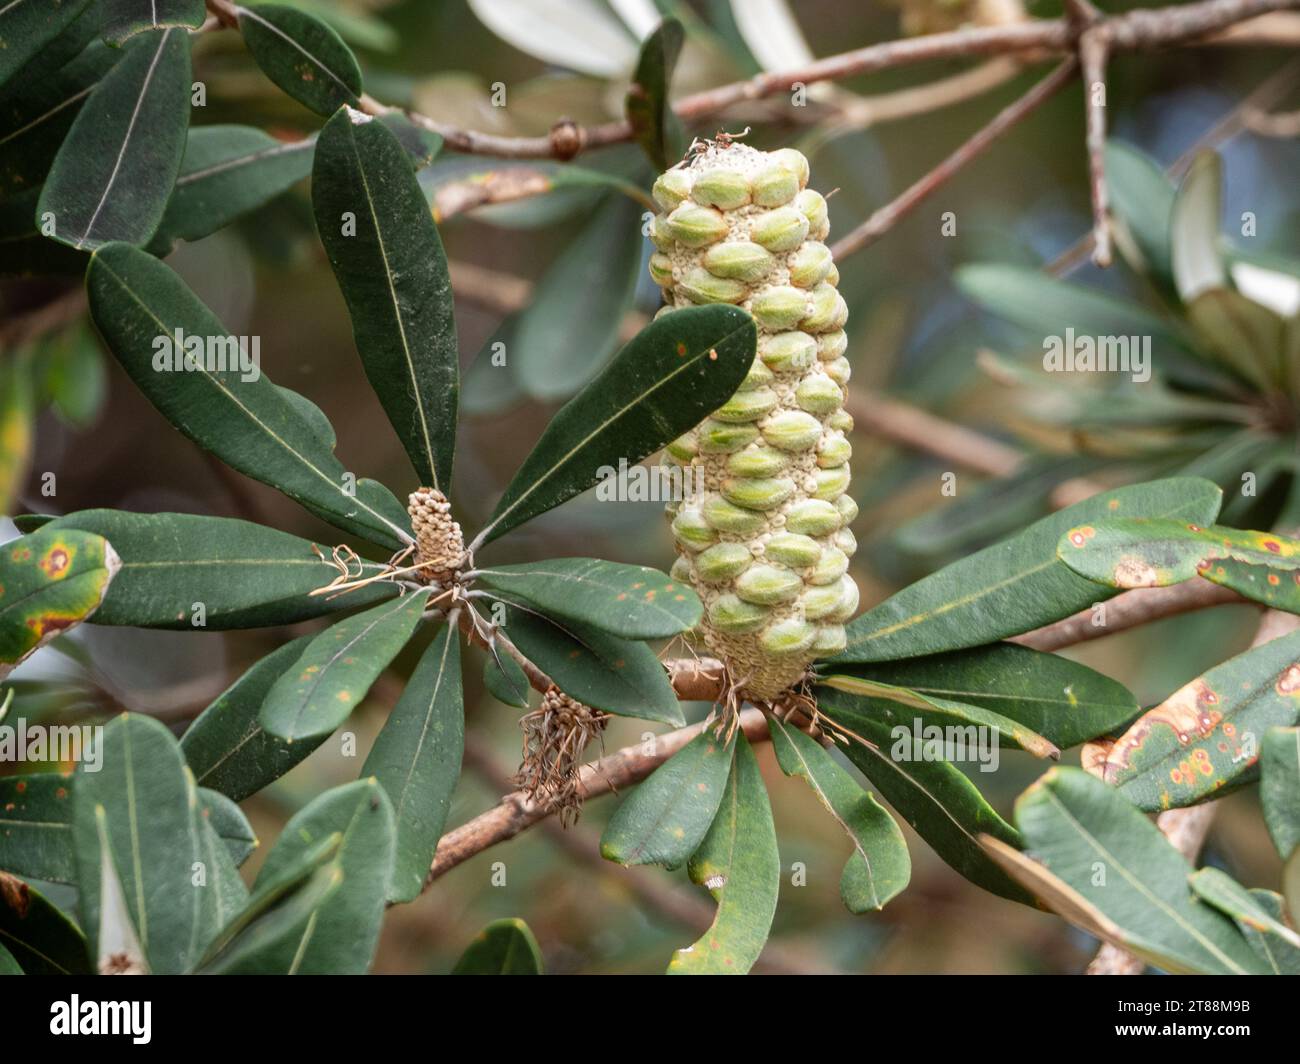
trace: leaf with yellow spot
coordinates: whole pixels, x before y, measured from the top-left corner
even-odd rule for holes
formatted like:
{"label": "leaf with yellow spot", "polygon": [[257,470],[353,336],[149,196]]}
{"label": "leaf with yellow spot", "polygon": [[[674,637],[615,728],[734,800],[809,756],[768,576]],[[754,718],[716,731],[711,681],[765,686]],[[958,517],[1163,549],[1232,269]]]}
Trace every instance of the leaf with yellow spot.
{"label": "leaf with yellow spot", "polygon": [[0,513],[10,514],[12,502],[28,473],[33,443],[35,410],[30,370],[23,360],[14,358],[0,368]]}
{"label": "leaf with yellow spot", "polygon": [[0,679],[7,675],[16,665],[41,646],[90,617],[100,605],[120,564],[117,554],[105,538],[85,532],[61,529],[42,529],[0,546]]}
{"label": "leaf with yellow spot", "polygon": [[692,945],[675,952],[667,974],[746,974],[757,960],[768,937],[776,908],[780,878],[780,861],[770,804],[755,755],[742,731],[738,730],[732,768],[718,813],[702,843],[688,864],[691,881],[706,886],[719,904],[712,926]]}

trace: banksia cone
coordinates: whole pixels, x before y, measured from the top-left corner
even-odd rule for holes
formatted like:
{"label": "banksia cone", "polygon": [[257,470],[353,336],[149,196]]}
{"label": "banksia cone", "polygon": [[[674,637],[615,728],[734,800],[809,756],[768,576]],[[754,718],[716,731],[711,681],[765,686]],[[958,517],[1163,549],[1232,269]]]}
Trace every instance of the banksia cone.
{"label": "banksia cone", "polygon": [[409,495],[408,510],[416,540],[415,562],[422,567],[416,572],[423,581],[445,586],[450,583],[456,571],[464,561],[464,541],[460,526],[450,517],[450,505],[442,492],[428,488],[421,488]]}
{"label": "banksia cone", "polygon": [[846,572],[856,545],[848,526],[857,510],[848,493],[851,417],[842,409],[850,368],[845,356],[847,307],[836,287],[838,276],[827,244],[827,201],[808,186],[808,160],[791,148],[766,154],[744,145],[719,142],[660,176],[652,191],[663,213],[654,220],[651,274],[664,290],[667,311],[716,301],[738,305],[754,316],[758,327],[757,358],[738,392],[702,424],[667,447],[668,460],[689,468],[701,492],[669,508],[679,553],[673,574],[692,583],[707,607],[701,631],[705,644],[728,665],[734,681],[751,697],[768,700],[800,679],[811,661],[845,647],[844,623],[858,607],[858,589]]}

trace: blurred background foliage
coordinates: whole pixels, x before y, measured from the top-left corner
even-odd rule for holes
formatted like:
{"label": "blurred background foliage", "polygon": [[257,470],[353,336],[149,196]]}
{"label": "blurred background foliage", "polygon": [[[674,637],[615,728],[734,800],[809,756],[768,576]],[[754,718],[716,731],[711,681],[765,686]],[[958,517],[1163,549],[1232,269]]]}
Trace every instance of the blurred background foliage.
{"label": "blurred background foliage", "polygon": [[[1026,331],[974,304],[957,280],[971,263],[1044,267],[1090,229],[1081,86],[1075,83],[1046,104],[878,243],[840,263],[856,389],[887,393],[1010,442],[1026,438],[1050,456],[1012,484],[987,484],[981,505],[954,509],[979,489],[978,476],[958,469],[956,497],[940,496],[944,461],[876,439],[862,422],[855,439],[854,492],[862,506],[855,572],[867,607],[908,581],[1046,512],[1059,483],[1097,468],[1051,408],[1037,409],[980,362],[1025,350]],[[553,176],[550,195],[456,214],[440,226],[452,267],[466,384],[455,501],[465,527],[476,527],[555,409],[615,348],[628,315],[653,313],[659,294],[645,273],[640,204],[609,181],[647,189],[653,170],[633,145],[582,155],[583,178],[559,164],[523,164]],[[327,18],[360,55],[371,95],[466,128],[511,135],[543,135],[560,115],[591,124],[619,117],[639,31],[657,4],[593,0],[535,5],[540,22],[520,29],[490,0],[317,0],[300,4]],[[115,508],[241,516],[327,542],[338,536],[272,490],[239,476],[179,439],[75,317],[6,355],[0,387],[0,494],[14,499],[8,512]],[[387,920],[374,969],[381,972],[446,971],[479,928],[499,916],[525,917],[555,972],[653,971],[708,908],[684,875],[602,863],[595,840],[614,803],[598,801],[567,836],[551,823],[465,863]],[[879,916],[851,917],[837,900],[844,841],[804,784],[784,778],[765,747],[758,751],[775,810],[785,876],[771,948],[759,970],[1077,972],[1096,945],[1061,921],[981,892],[915,844],[912,887]],[[355,353],[345,307],[316,238],[305,182],[227,229],[176,249],[168,261],[236,334],[258,335],[267,374],[310,397],[331,419],[350,468],[401,489],[410,476]],[[885,93],[970,69],[971,61],[901,68],[810,92],[806,109],[779,98],[739,112],[727,124],[761,149],[793,144],[811,157],[814,186],[831,191],[832,235],[843,235],[938,161],[1042,74],[1038,68],[947,108],[874,127],[852,119],[852,93]],[[86,627],[38,655],[16,675],[20,713],[32,719],[81,717],[124,708],[155,714],[178,730],[252,662],[317,621],[288,632],[177,633]],[[768,3],[667,0],[656,6],[683,19],[689,37],[673,84],[675,96],[919,30],[950,28],[954,6],[805,0],[793,6],[806,44],[762,19]],[[1168,167],[1286,61],[1280,50],[1215,48],[1113,58],[1106,105],[1111,134]],[[1167,620],[1068,652],[1126,684],[1146,706],[1248,644],[1256,610],[1232,606]],[[1251,253],[1300,256],[1297,140],[1242,132],[1214,142],[1223,160],[1225,227],[1247,210],[1259,220]],[[589,494],[512,536],[513,561],[577,552],[668,568],[673,550],[656,502],[600,504]],[[265,81],[233,34],[209,33],[195,44],[195,75],[208,89],[194,122],[255,124],[286,140],[315,131],[319,121]],[[260,837],[275,838],[290,815],[321,789],[351,780],[421,648],[410,647],[353,717],[354,757],[331,742],[244,806]],[[519,758],[518,712],[491,699],[467,670],[468,763],[448,823],[459,825],[498,800]],[[1224,800],[1207,855],[1246,883],[1276,883],[1278,867],[1250,788]],[[515,164],[445,152],[420,175],[433,204],[450,183]],[[978,782],[1001,812],[1042,770],[1026,755],[1004,750],[1002,770]],[[1149,283],[1122,263],[1102,272],[1084,261],[1069,278],[1092,289],[1150,302]],[[44,279],[7,282],[0,297],[5,320],[59,296],[66,284]],[[641,739],[641,723],[615,717],[604,739],[608,751]],[[473,361],[500,339],[511,357],[504,371]],[[1033,3],[1031,16],[1057,16],[1059,4]],[[532,300],[526,286],[564,270]],[[954,212],[956,235],[941,234],[942,212]],[[56,474],[56,495],[42,495],[45,473]],[[1056,431],[1024,432],[1035,419]]]}

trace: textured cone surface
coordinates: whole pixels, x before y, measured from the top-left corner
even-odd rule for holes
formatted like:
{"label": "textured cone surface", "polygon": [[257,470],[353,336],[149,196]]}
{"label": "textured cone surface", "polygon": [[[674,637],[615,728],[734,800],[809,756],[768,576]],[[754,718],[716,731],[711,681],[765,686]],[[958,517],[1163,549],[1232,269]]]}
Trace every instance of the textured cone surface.
{"label": "textured cone surface", "polygon": [[424,581],[447,586],[464,560],[464,543],[460,525],[450,517],[450,506],[442,492],[428,488],[421,488],[409,495],[408,510],[416,540],[415,563],[422,566],[417,572]]}
{"label": "textured cone surface", "polygon": [[661,175],[653,190],[662,213],[656,218],[651,273],[664,292],[666,305],[659,313],[710,302],[730,302],[752,313],[758,325],[758,356],[742,388],[707,421],[668,447],[665,460],[692,470],[683,480],[701,491],[668,508],[680,557],[673,573],[690,581],[707,607],[700,631],[707,648],[727,663],[736,682],[751,697],[768,700],[801,679],[811,661],[844,648],[844,623],[856,609],[859,594],[846,569],[856,545],[847,527],[857,512],[848,488],[851,420],[842,407],[850,368],[845,358],[847,305],[835,287],[839,277],[826,244],[828,225],[825,199],[808,187],[808,161],[792,148],[766,154],[744,145],[719,143]]}

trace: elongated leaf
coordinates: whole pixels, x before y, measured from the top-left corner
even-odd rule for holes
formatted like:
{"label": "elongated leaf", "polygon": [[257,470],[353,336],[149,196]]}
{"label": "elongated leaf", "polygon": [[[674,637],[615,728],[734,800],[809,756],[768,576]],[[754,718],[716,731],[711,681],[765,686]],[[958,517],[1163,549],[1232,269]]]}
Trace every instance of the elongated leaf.
{"label": "elongated leaf", "polygon": [[1256,565],[1272,566],[1282,570],[1300,570],[1300,542],[1270,533],[1242,531],[1216,526],[1207,528],[1173,520],[1116,519],[1103,521],[1097,525],[1082,525],[1065,532],[1058,546],[1058,556],[1077,573],[1099,583],[1118,588],[1169,586],[1202,575],[1220,559],[1229,558]]}
{"label": "elongated leaf", "polygon": [[393,602],[385,603],[345,619],[312,639],[295,665],[276,680],[258,714],[261,725],[271,735],[290,742],[318,739],[331,734],[348,716],[415,631],[428,600],[428,592],[413,592]]}
{"label": "elongated leaf", "polygon": [[313,167],[312,195],[317,227],[351,315],[355,340],[365,371],[423,484],[445,492],[449,489],[455,441],[459,379],[458,350],[448,269],[441,242],[405,150],[383,124],[348,108],[339,110],[321,131]]}
{"label": "elongated leaf", "polygon": [[238,9],[239,27],[249,51],[266,76],[286,93],[316,113],[327,116],[344,104],[355,104],[362,90],[362,75],[358,64],[351,51],[334,30],[311,14],[284,5],[259,4]]}
{"label": "elongated leaf", "polygon": [[831,673],[823,679],[823,685],[857,697],[857,711],[893,726],[912,727],[914,723],[924,725],[925,718],[961,728],[969,725],[990,732],[997,745],[1009,745],[1021,748],[1039,757],[1059,758],[1059,750],[1045,738],[1013,720],[979,706],[932,695],[922,695],[910,689],[846,674]]}
{"label": "elongated leaf", "polygon": [[[1288,949],[1293,955],[1300,954],[1300,936],[1270,912],[1244,887],[1218,868],[1205,867],[1188,876],[1189,885],[1198,897],[1234,920],[1244,935],[1248,929],[1268,937],[1270,948],[1265,954]],[[1259,953],[1258,943],[1252,943]]]}
{"label": "elongated leaf", "polygon": [[1127,227],[1145,263],[1158,279],[1168,283],[1172,280],[1170,237],[1171,218],[1176,189],[1158,164],[1147,155],[1130,145],[1112,140],[1107,144],[1105,159],[1108,184],[1115,212]]}
{"label": "elongated leaf", "polygon": [[[24,78],[0,99],[0,195],[11,198],[22,192],[39,190],[69,129],[94,87],[121,56],[120,52],[98,42],[38,77]],[[29,222],[36,216],[36,202],[34,198],[25,214]],[[80,22],[97,14],[92,10]]]}
{"label": "elongated leaf", "polygon": [[593,628],[570,621],[553,622],[503,596],[502,601],[508,603],[503,633],[567,694],[593,708],[621,715],[659,721],[678,728],[684,724],[679,704],[663,668],[653,651],[642,643],[625,640]]}
{"label": "elongated leaf", "polygon": [[11,0],[0,9],[0,86],[5,83],[78,18],[87,4],[87,0]]}
{"label": "elongated leaf", "polygon": [[146,917],[143,900],[138,900],[135,912],[128,902],[109,834],[107,810],[98,804],[92,809],[98,849],[98,928],[95,936],[96,952],[94,957],[96,971],[102,975],[146,975],[152,972],[137,922],[137,914],[142,923]]}
{"label": "elongated leaf", "polygon": [[495,655],[489,654],[484,664],[483,679],[486,688],[499,701],[506,705],[526,710],[529,706],[530,685],[527,676],[520,665],[502,648]]}
{"label": "elongated leaf", "polygon": [[1234,783],[1258,762],[1262,740],[1269,727],[1294,725],[1300,712],[1300,632],[1292,632],[1242,653],[1186,684],[1160,705],[1144,713],[1108,751],[1099,775],[1141,810],[1159,810],[1193,804]]}
{"label": "elongated leaf", "polygon": [[195,882],[193,871],[197,863],[204,865],[225,848],[210,849],[206,844],[207,828],[193,779],[170,732],[156,719],[125,713],[105,727],[101,769],[96,772],[79,771],[73,781],[74,836],[82,926],[90,930],[92,955],[99,957],[107,944],[100,941],[104,868],[101,856],[101,834],[120,878],[130,920],[137,933],[150,971],[161,974],[187,972],[219,929],[222,912],[216,877],[210,875],[202,885]]}
{"label": "elongated leaf", "polygon": [[95,614],[121,564],[110,543],[102,537],[81,531],[44,528],[0,546],[0,679],[36,650],[69,629]]}
{"label": "elongated leaf", "polygon": [[[86,273],[91,315],[116,357],[144,394],[182,433],[236,469],[278,489],[337,526],[393,548],[409,539],[408,520],[399,502],[383,487],[365,480],[355,481],[284,394],[256,367],[246,373],[228,366],[239,361],[238,345],[215,316],[168,267],[136,248],[117,243],[97,250]],[[207,349],[202,364],[189,369],[178,350],[171,352],[185,369],[173,369],[161,340],[179,335],[190,342],[199,337]]]}
{"label": "elongated leaf", "polygon": [[13,501],[23,487],[29,474],[35,435],[36,406],[31,365],[27,360],[15,358],[0,366],[0,513],[9,514],[13,509]]}
{"label": "elongated leaf", "polygon": [[1199,573],[1202,577],[1239,593],[1244,597],[1271,607],[1293,613],[1300,613],[1300,570],[1279,565],[1256,564],[1236,559],[1224,558],[1216,561]]}
{"label": "elongated leaf", "polygon": [[1284,386],[1288,374],[1289,328],[1288,320],[1271,309],[1230,288],[1213,288],[1199,293],[1186,304],[1186,316],[1206,349],[1243,379],[1265,391]]}
{"label": "elongated leaf", "polygon": [[780,862],[769,800],[754,753],[742,730],[737,730],[734,758],[716,819],[687,867],[692,881],[707,888],[719,905],[712,925],[695,944],[675,952],[668,968],[669,975],[745,975],[758,959],[770,931],[780,885]]}
{"label": "elongated leaf", "polygon": [[658,171],[665,170],[682,155],[684,148],[684,133],[680,122],[668,103],[669,87],[684,39],[682,24],[674,18],[667,18],[642,44],[634,77],[625,101],[625,110],[636,139]]}
{"label": "elongated leaf", "polygon": [[831,660],[835,662],[876,662],[966,648],[1001,639],[1058,620],[1116,593],[1074,574],[1056,555],[1058,540],[1068,529],[1110,517],[1175,518],[1202,525],[1213,523],[1222,494],[1214,484],[1194,478],[1174,478],[1106,491],[1034,523],[1023,532],[953,564],[921,580],[855,619],[848,627],[847,649]]}
{"label": "elongated leaf", "polygon": [[38,231],[35,220],[35,211],[40,189],[36,188],[0,202],[0,277],[74,277],[83,274],[89,256],[68,246],[48,239]]}
{"label": "elongated leaf", "polygon": [[993,863],[982,848],[978,839],[983,832],[1019,849],[1019,834],[990,806],[967,776],[945,760],[927,760],[924,748],[918,750],[908,728],[905,735],[875,719],[857,712],[853,697],[828,689],[819,691],[819,709],[834,722],[856,734],[840,749],[944,861],[972,882],[996,894],[1018,901],[1026,900],[1029,895]]}
{"label": "elongated leaf", "polygon": [[[379,602],[395,593],[395,586],[381,581],[335,598],[309,595],[338,576],[337,570],[323,559],[330,550],[295,536],[241,520],[173,513],[141,514],[110,510],[87,510],[58,518],[43,527],[48,530],[99,534],[115,546],[122,563],[94,620],[98,624],[189,630],[199,627],[218,630],[292,623],[338,610]],[[377,564],[364,564],[359,575],[374,576],[382,570]]]}
{"label": "elongated leaf", "polygon": [[[1248,923],[1239,920],[1238,925],[1244,936],[1264,962],[1271,973],[1282,975],[1300,975],[1300,949],[1291,946],[1270,932],[1257,930]],[[1249,894],[1254,903],[1273,920],[1280,923],[1285,920],[1285,908],[1282,896],[1270,890],[1252,889]]]}
{"label": "elongated leaf", "polygon": [[463,701],[458,633],[450,624],[442,629],[426,651],[374,744],[362,770],[362,776],[376,778],[387,794],[394,810],[396,829],[396,849],[389,901],[409,901],[420,894],[441,835],[459,774],[463,750]]}
{"label": "elongated leaf", "polygon": [[659,864],[671,869],[682,865],[700,845],[713,822],[723,799],[735,742],[723,743],[708,727],[675,754],[663,763],[625,799],[611,818],[601,838],[601,854],[607,859],[624,865]]}
{"label": "elongated leaf", "polygon": [[257,716],[267,695],[279,678],[296,664],[313,637],[304,636],[280,647],[256,663],[202,712],[181,737],[181,749],[201,788],[211,788],[238,802],[274,782],[316,749],[320,741],[287,742],[265,732]]}
{"label": "elongated leaf", "polygon": [[757,338],[755,325],[745,312],[726,305],[680,309],[651,323],[619,352],[603,372],[558,412],[506,490],[486,528],[478,535],[480,545],[573,497],[597,482],[603,466],[615,466],[620,458],[636,463],[696,424],[728,399],[742,381],[752,362]]}
{"label": "elongated leaf", "polygon": [[202,24],[206,15],[204,0],[151,0],[147,5],[137,0],[102,0],[103,36],[106,41],[119,45],[136,34],[151,30],[179,27],[196,28]]}
{"label": "elongated leaf", "polygon": [[1300,847],[1300,727],[1274,727],[1264,733],[1261,749],[1261,764],[1262,774],[1260,795],[1265,821],[1279,855],[1285,861]]}
{"label": "elongated leaf", "polygon": [[267,202],[310,174],[315,143],[312,137],[283,142],[258,129],[235,125],[210,125],[189,130],[181,168],[151,249],[166,252],[179,240],[194,241],[212,233]]}
{"label": "elongated leaf", "polygon": [[[1078,769],[1054,768],[1022,795],[1016,804],[1016,823],[1023,834],[1027,852],[1040,867],[1067,889],[1079,907],[1073,912],[1032,878],[1032,868],[1018,864],[1008,869],[1056,911],[1078,925],[1170,971],[1243,974],[1263,972],[1263,965],[1229,918],[1193,900],[1187,884],[1193,868],[1148,819],[1112,789]],[[1102,926],[1088,926],[1088,913]]]}
{"label": "elongated leaf", "polygon": [[391,806],[382,787],[372,778],[335,788],[318,797],[289,821],[259,872],[253,890],[272,882],[304,854],[335,833],[340,835],[337,854],[332,862],[342,878],[337,888],[321,898],[302,927],[302,933],[263,955],[258,971],[309,974],[363,974],[368,968],[376,945],[385,902],[391,883],[395,831]]}
{"label": "elongated leaf", "polygon": [[459,958],[451,974],[457,975],[543,975],[543,960],[537,941],[524,921],[515,917],[495,921],[485,927]]}
{"label": "elongated leaf", "polygon": [[666,638],[692,628],[702,617],[702,604],[691,588],[652,568],[585,558],[562,558],[538,562],[479,569],[478,582],[524,598],[550,616],[591,625],[615,635],[630,639]]}
{"label": "elongated leaf", "polygon": [[75,861],[71,832],[72,804],[69,778],[60,773],[36,773],[29,775],[0,777],[0,870],[48,882],[71,883],[75,881]]}
{"label": "elongated leaf", "polygon": [[631,307],[640,270],[643,242],[638,223],[643,207],[616,193],[609,193],[600,202],[585,225],[540,280],[530,302],[515,325],[515,347],[506,356],[514,358],[514,372],[525,391],[537,400],[565,399],[592,378],[618,346],[621,323]]}
{"label": "elongated leaf", "polygon": [[1174,278],[1180,298],[1187,304],[1208,289],[1227,288],[1227,274],[1219,248],[1219,231],[1222,197],[1222,166],[1218,155],[1211,149],[1199,153],[1183,179],[1173,203],[1171,221],[1171,255]]}
{"label": "elongated leaf", "polygon": [[92,974],[86,940],[74,923],[39,892],[15,876],[0,871],[0,945],[8,951],[27,975],[83,975]]}
{"label": "elongated leaf", "polygon": [[[930,699],[936,697],[983,707],[1020,723],[1063,749],[1111,732],[1133,720],[1139,710],[1133,695],[1121,684],[1072,660],[1009,643],[1000,643],[937,655],[868,665],[824,667],[826,671],[907,688]],[[919,716],[930,722],[924,710]]]}
{"label": "elongated leaf", "polygon": [[55,159],[38,201],[38,217],[52,226],[48,236],[78,249],[95,249],[113,240],[145,245],[160,223],[181,163],[190,111],[191,72],[188,34],[184,30],[172,29],[142,35],[128,47],[127,54],[97,85],[78,114]]}
{"label": "elongated leaf", "polygon": [[769,719],[773,747],[780,766],[785,775],[803,777],[823,805],[853,842],[854,850],[842,873],[840,891],[844,905],[855,914],[880,909],[905,888],[910,878],[911,864],[905,840],[895,820],[812,738],[774,718]]}

